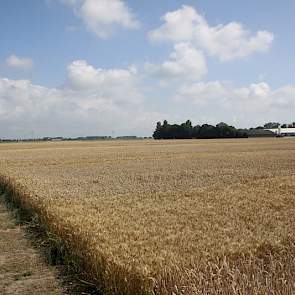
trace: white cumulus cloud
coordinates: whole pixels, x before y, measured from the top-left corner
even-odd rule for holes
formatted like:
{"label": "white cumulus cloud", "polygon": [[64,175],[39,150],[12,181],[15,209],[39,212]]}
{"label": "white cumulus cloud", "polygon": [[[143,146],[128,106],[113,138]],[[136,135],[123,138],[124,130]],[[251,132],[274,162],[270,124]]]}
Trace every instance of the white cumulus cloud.
{"label": "white cumulus cloud", "polygon": [[295,106],[295,86],[284,86],[274,90],[265,82],[255,83],[241,87],[235,87],[232,82],[222,81],[210,81],[208,82],[199,82],[185,85],[180,88],[174,98],[175,101],[180,102],[186,101],[199,106],[213,106],[217,109],[221,108],[233,110],[238,110],[242,112],[251,111],[253,116],[260,112],[265,112],[277,110],[281,111],[286,110],[288,111]]}
{"label": "white cumulus cloud", "polygon": [[274,38],[273,33],[263,30],[253,33],[251,32],[238,22],[231,22],[227,24],[220,24],[216,26],[210,26],[204,16],[202,15],[193,7],[184,5],[181,9],[167,13],[162,17],[164,24],[160,27],[149,33],[150,40],[159,42],[160,41],[170,41],[174,42],[189,41],[193,42],[196,46],[201,48],[206,51],[209,55],[218,57],[222,62],[245,57],[257,52],[266,52],[270,47]]}
{"label": "white cumulus cloud", "polygon": [[68,68],[67,80],[63,87],[57,88],[50,88],[34,84],[28,80],[14,80],[0,77],[0,138],[7,137],[30,137],[33,130],[36,136],[55,136],[59,135],[68,136],[91,135],[111,135],[114,130],[116,135],[151,135],[154,123],[164,117],[160,112],[150,109],[144,102],[144,96],[138,84],[138,77],[136,69],[132,67],[124,69],[96,69],[83,60],[72,61]]}
{"label": "white cumulus cloud", "polygon": [[25,58],[19,57],[13,54],[6,59],[6,65],[9,67],[17,69],[27,70],[32,68],[33,66],[33,60],[29,58]]}
{"label": "white cumulus cloud", "polygon": [[295,87],[291,85],[286,85],[273,90],[267,82],[254,83],[240,87],[236,87],[232,82],[224,81],[209,81],[207,82],[197,82],[184,85],[177,90],[173,99],[176,104],[186,105],[187,111],[193,114],[192,119],[197,118],[202,119],[202,122],[216,123],[222,121],[232,124],[238,127],[254,127],[265,123],[269,121],[288,122],[293,120],[293,111],[295,107]]}
{"label": "white cumulus cloud", "polygon": [[138,77],[137,76],[137,70],[133,67],[125,69],[103,69],[99,68],[97,69],[90,65],[84,60],[75,60],[67,68],[68,76],[67,81],[69,88],[77,92],[82,92],[94,95],[98,95],[104,98],[109,99],[118,103],[139,103],[143,100],[143,96],[138,89],[137,84]]}
{"label": "white cumulus cloud", "polygon": [[178,43],[174,45],[174,51],[170,54],[169,59],[161,64],[157,64],[145,63],[145,69],[148,74],[155,75],[161,79],[178,78],[190,80],[196,80],[203,78],[207,72],[207,68],[206,61],[202,52],[193,48],[191,44],[187,43]]}
{"label": "white cumulus cloud", "polygon": [[135,15],[125,2],[122,0],[59,0],[62,2],[73,8],[74,11],[77,16],[82,19],[83,22],[88,30],[94,33],[100,38],[106,38],[110,36],[113,32],[116,26],[117,26],[129,29],[137,29],[140,25],[139,21],[137,20]]}

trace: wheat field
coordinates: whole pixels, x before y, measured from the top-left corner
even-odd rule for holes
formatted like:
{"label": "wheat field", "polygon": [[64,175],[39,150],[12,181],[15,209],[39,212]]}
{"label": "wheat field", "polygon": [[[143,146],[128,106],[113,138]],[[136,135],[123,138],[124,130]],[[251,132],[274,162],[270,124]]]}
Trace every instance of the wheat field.
{"label": "wheat field", "polygon": [[86,278],[102,289],[107,294],[295,294],[295,139],[265,139],[152,141],[53,142],[6,144],[0,144],[0,184],[21,207],[35,214],[48,231],[61,239],[77,261]]}

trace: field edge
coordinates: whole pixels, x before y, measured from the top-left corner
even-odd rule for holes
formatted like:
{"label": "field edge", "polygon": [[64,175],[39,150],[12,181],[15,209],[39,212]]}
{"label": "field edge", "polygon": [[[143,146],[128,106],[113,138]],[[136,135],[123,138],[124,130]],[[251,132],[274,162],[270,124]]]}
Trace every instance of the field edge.
{"label": "field edge", "polygon": [[65,242],[59,237],[48,229],[48,228],[41,220],[39,212],[21,198],[22,194],[19,188],[17,188],[9,177],[0,175],[0,196],[3,200],[6,207],[13,215],[17,224],[24,225],[26,226],[26,230],[33,245],[41,254],[49,265],[57,267],[61,276],[61,280],[68,288],[70,294],[83,294],[102,295],[102,291],[93,283],[89,279],[81,269],[77,257],[72,255]]}

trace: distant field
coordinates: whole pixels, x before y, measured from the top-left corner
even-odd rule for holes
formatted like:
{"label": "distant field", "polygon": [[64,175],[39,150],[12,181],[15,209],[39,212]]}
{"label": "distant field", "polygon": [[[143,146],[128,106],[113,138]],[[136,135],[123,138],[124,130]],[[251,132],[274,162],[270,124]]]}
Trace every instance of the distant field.
{"label": "distant field", "polygon": [[295,294],[295,139],[264,139],[210,140],[72,142],[0,144],[0,172],[3,184],[8,182],[16,191],[15,198],[19,198],[23,207],[37,212],[50,231],[63,239],[74,254],[81,258],[89,279],[104,289],[104,294]]}

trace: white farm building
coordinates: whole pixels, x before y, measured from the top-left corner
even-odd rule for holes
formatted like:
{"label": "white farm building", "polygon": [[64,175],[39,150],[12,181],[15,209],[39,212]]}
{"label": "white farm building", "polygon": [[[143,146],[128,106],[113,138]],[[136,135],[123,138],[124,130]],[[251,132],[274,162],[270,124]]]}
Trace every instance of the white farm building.
{"label": "white farm building", "polygon": [[274,133],[278,136],[295,136],[295,128],[283,128],[280,127],[271,129],[266,129],[264,130],[268,130]]}

